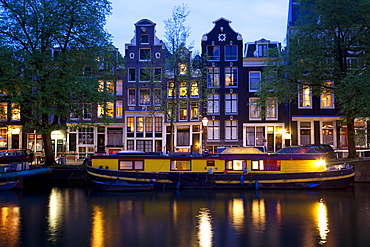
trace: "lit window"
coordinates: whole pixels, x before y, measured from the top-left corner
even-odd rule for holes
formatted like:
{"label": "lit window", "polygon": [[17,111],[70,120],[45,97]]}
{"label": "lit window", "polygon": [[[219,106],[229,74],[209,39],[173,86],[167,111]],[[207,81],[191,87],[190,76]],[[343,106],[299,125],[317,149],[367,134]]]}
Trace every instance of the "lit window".
{"label": "lit window", "polygon": [[191,102],[191,119],[193,120],[198,119],[199,115],[199,103],[197,102]]}
{"label": "lit window", "polygon": [[208,68],[207,83],[207,87],[211,88],[212,87],[219,87],[220,85],[220,72],[219,67],[210,67]]}
{"label": "lit window", "polygon": [[12,103],[11,105],[12,109],[12,113],[11,120],[20,120],[20,108],[19,104]]}
{"label": "lit window", "polygon": [[187,93],[187,82],[181,82],[180,85],[180,97],[186,97]]}
{"label": "lit window", "polygon": [[191,97],[197,97],[199,96],[198,87],[198,82],[194,81],[192,82],[191,83]]}
{"label": "lit window", "polygon": [[326,83],[327,88],[323,88],[321,95],[321,108],[334,108],[334,96],[330,88],[332,87],[333,83],[329,81],[327,82]]}
{"label": "lit window", "polygon": [[225,67],[225,86],[227,87],[231,86],[234,87],[238,86],[238,68],[236,67]]}
{"label": "lit window", "polygon": [[179,119],[182,120],[187,120],[187,102],[181,102],[179,106]]}
{"label": "lit window", "polygon": [[175,89],[174,82],[168,82],[167,85],[167,97],[175,97],[176,93],[175,94]]}
{"label": "lit window", "polygon": [[7,120],[8,104],[6,103],[0,103],[0,120],[5,121],[3,120]]}
{"label": "lit window", "polygon": [[122,118],[123,116],[123,108],[122,101],[116,101],[116,118]]}
{"label": "lit window", "polygon": [[171,161],[171,170],[191,170],[191,161],[189,160],[175,160]]}
{"label": "lit window", "polygon": [[299,108],[312,108],[312,95],[311,88],[308,86],[300,86],[299,91],[298,97],[299,99]]}

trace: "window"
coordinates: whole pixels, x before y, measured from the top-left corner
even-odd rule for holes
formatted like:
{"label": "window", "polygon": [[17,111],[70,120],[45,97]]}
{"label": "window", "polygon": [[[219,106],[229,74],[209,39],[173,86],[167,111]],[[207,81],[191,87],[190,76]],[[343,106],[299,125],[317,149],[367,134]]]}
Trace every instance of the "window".
{"label": "window", "polygon": [[134,124],[134,117],[127,117],[127,131],[128,133],[133,132],[135,131]]}
{"label": "window", "polygon": [[209,120],[207,128],[207,139],[210,140],[219,140],[220,138],[220,121],[218,120]]}
{"label": "window", "polygon": [[225,86],[228,87],[237,87],[238,85],[238,68],[236,67],[225,67]]}
{"label": "window", "polygon": [[94,133],[93,128],[80,128],[78,129],[79,139],[79,144],[94,144]]}
{"label": "window", "polygon": [[226,120],[225,123],[225,140],[237,140],[237,127],[238,121],[236,120]]}
{"label": "window", "polygon": [[122,101],[116,101],[116,118],[122,118],[123,116],[123,108]]}
{"label": "window", "polygon": [[208,98],[208,102],[207,113],[210,114],[219,114],[220,112],[220,95],[216,93],[211,95]]}
{"label": "window", "polygon": [[328,88],[323,88],[321,95],[321,108],[334,108],[334,98],[333,94],[330,89],[331,86],[332,88],[333,83],[329,81],[325,83]]}
{"label": "window", "polygon": [[91,120],[92,118],[92,113],[93,109],[92,108],[92,104],[90,103],[84,103],[83,106],[83,119],[86,120]]}
{"label": "window", "polygon": [[162,117],[155,117],[155,132],[160,133],[162,132]]}
{"label": "window", "polygon": [[277,115],[277,99],[273,98],[271,98],[267,100],[266,105],[266,120],[277,120],[278,116]]}
{"label": "window", "polygon": [[253,171],[280,171],[280,161],[278,160],[252,160],[251,163],[251,167]]}
{"label": "window", "polygon": [[210,67],[208,68],[207,83],[207,87],[211,88],[214,87],[219,87],[220,85],[220,71],[219,67]]}
{"label": "window", "polygon": [[142,61],[150,61],[151,59],[151,51],[152,50],[148,49],[141,48],[139,52],[140,53],[139,55],[139,59]]}
{"label": "window", "polygon": [[137,117],[136,120],[136,132],[144,132],[144,117]]}
{"label": "window", "polygon": [[151,117],[146,117],[145,120],[145,132],[153,132],[153,118]]}
{"label": "window", "polygon": [[187,120],[187,102],[181,102],[179,108],[179,120]]}
{"label": "window", "polygon": [[122,146],[123,144],[123,129],[121,128],[108,128],[107,131],[107,145]]}
{"label": "window", "polygon": [[225,94],[225,113],[228,114],[233,114],[238,113],[238,98],[237,100],[238,95],[235,93],[229,93]]}
{"label": "window", "polygon": [[12,109],[12,113],[11,120],[20,120],[20,108],[19,104],[12,103],[11,105]]}
{"label": "window", "polygon": [[322,123],[322,127],[323,143],[321,144],[325,144],[332,145],[334,144],[334,127],[333,122],[324,122]]}
{"label": "window", "polygon": [[207,51],[208,61],[220,61],[220,47],[217,45],[210,45],[208,46],[207,47]]}
{"label": "window", "polygon": [[106,83],[108,92],[113,94],[115,91],[115,86],[113,81],[107,81]]}
{"label": "window", "polygon": [[191,170],[191,160],[172,160],[171,163],[171,170],[179,171],[180,170]]}
{"label": "window", "polygon": [[128,160],[120,160],[119,163],[119,169],[122,170],[143,170],[144,168],[144,161],[142,160],[126,161]]}
{"label": "window", "polygon": [[153,151],[153,142],[150,140],[138,140],[136,146],[136,150],[145,152],[149,152]]}
{"label": "window", "polygon": [[97,114],[99,118],[104,117],[104,116],[107,117],[113,117],[114,110],[114,106],[113,102],[108,102],[104,105],[106,106],[98,105]]}
{"label": "window", "polygon": [[187,95],[187,82],[181,82],[180,85],[180,97],[186,97]]}
{"label": "window", "polygon": [[194,81],[192,81],[191,84],[191,97],[198,97],[199,95],[198,86],[198,82]]}
{"label": "window", "polygon": [[149,35],[147,34],[142,34],[140,38],[141,38],[141,44],[149,44]]}
{"label": "window", "polygon": [[128,81],[131,82],[135,82],[136,80],[136,69],[134,68],[129,68],[128,73]]}
{"label": "window", "polygon": [[300,122],[300,145],[304,145],[311,144],[311,122]]}
{"label": "window", "polygon": [[153,95],[154,93],[153,97],[154,105],[161,105],[162,99],[161,101],[161,97],[162,93],[161,95],[162,90],[158,88],[155,88],[153,91]]}
{"label": "window", "polygon": [[122,80],[118,80],[116,83],[116,95],[122,95],[123,90],[122,83],[123,83]]}
{"label": "window", "polygon": [[199,117],[199,103],[197,102],[191,102],[191,120],[197,120]]}
{"label": "window", "polygon": [[268,44],[258,44],[258,57],[265,57],[267,56]]}
{"label": "window", "polygon": [[237,48],[239,48],[235,45],[228,45],[226,46],[225,47],[225,61],[237,61],[238,59],[238,52]]}
{"label": "window", "polygon": [[154,81],[159,81],[157,82],[161,81],[162,77],[162,69],[160,68],[155,68],[154,71]]}
{"label": "window", "polygon": [[226,167],[224,167],[228,170],[235,170],[239,171],[243,170],[246,166],[246,161],[244,160],[229,160],[227,161],[226,162]]}
{"label": "window", "polygon": [[139,94],[140,99],[139,104],[142,105],[150,105],[150,90],[148,89],[140,89]]}
{"label": "window", "polygon": [[175,89],[174,82],[171,82],[171,81],[167,83],[167,97],[175,97],[176,94]]}
{"label": "window", "polygon": [[134,141],[132,140],[128,140],[127,143],[127,150],[135,150],[134,145]]}
{"label": "window", "polygon": [[312,108],[312,97],[311,88],[308,86],[300,86],[299,91],[298,97],[299,99],[299,108]]}
{"label": "window", "polygon": [[252,92],[257,92],[259,88],[259,84],[261,79],[261,72],[249,72],[249,91]]}
{"label": "window", "polygon": [[264,145],[265,135],[265,127],[246,127],[246,146],[262,146]]}
{"label": "window", "polygon": [[134,106],[135,104],[136,106],[136,90],[134,89],[128,89],[128,105]]}
{"label": "window", "polygon": [[150,81],[150,69],[148,68],[140,68],[140,76],[139,80],[142,81]]}
{"label": "window", "polygon": [[249,119],[252,120],[261,120],[260,112],[261,112],[260,106],[258,106],[257,102],[254,102],[259,99],[257,98],[249,98]]}
{"label": "window", "polygon": [[187,68],[186,64],[182,63],[179,64],[179,69],[180,75],[186,75],[187,73]]}

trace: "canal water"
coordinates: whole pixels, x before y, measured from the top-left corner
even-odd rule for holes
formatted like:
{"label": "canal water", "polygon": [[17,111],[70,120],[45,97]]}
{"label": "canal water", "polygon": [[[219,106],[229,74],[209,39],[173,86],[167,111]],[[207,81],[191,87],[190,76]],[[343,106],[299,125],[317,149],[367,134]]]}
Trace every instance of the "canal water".
{"label": "canal water", "polygon": [[354,188],[343,190],[304,191],[298,190],[225,191],[221,190],[158,190],[147,192],[102,192],[91,186],[71,184],[54,185],[44,184],[21,191],[0,191],[0,246],[5,247],[29,246],[34,247],[54,246],[79,247],[89,246],[98,247],[107,247],[126,246],[130,247],[151,246],[191,247],[196,246],[206,247],[217,246],[222,247],[255,246],[312,247],[316,246],[339,247],[352,247],[370,246],[370,184],[356,184]]}

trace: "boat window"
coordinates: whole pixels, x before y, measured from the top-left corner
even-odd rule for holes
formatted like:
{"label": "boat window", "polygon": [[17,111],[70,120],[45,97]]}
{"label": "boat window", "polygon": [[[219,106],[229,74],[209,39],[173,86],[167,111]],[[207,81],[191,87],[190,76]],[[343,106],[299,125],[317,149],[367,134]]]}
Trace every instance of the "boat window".
{"label": "boat window", "polygon": [[122,170],[142,170],[144,169],[143,165],[143,161],[142,160],[130,161],[125,160],[121,160],[120,162],[119,160],[119,169]]}
{"label": "boat window", "polygon": [[172,161],[171,162],[171,170],[176,170],[174,171],[183,170],[191,170],[191,161],[189,160],[174,160]]}
{"label": "boat window", "polygon": [[240,171],[244,169],[245,167],[246,169],[246,164],[245,160],[233,160],[231,161],[226,161],[226,166],[226,170],[231,170]]}
{"label": "boat window", "polygon": [[258,161],[252,161],[252,170],[259,171],[280,171],[280,161],[278,160],[260,160]]}

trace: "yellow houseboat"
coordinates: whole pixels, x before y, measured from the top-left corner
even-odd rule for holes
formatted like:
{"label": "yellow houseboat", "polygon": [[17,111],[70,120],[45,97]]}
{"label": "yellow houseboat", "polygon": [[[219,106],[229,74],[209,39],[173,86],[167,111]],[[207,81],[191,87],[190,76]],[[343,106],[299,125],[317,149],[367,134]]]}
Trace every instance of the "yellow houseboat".
{"label": "yellow houseboat", "polygon": [[91,166],[87,166],[88,173],[96,179],[106,180],[119,179],[135,183],[154,183],[158,186],[165,187],[188,188],[223,188],[244,189],[251,188],[255,189],[274,188],[346,188],[354,183],[354,169],[350,164],[345,164],[328,166],[325,161],[325,154],[317,153],[296,153],[284,154],[276,153],[272,154],[264,153],[254,148],[228,148],[219,154],[206,156],[176,153],[171,155],[164,155],[157,153],[129,152],[122,152],[112,155],[97,155],[91,157]]}

